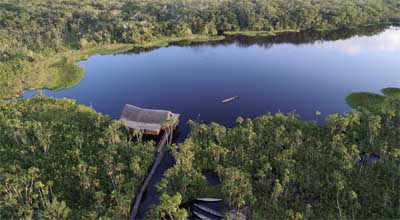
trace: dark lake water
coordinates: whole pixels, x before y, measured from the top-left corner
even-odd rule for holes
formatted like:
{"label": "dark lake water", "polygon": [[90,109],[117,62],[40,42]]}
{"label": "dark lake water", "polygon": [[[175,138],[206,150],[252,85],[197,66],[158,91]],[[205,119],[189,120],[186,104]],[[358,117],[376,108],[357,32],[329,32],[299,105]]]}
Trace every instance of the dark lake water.
{"label": "dark lake water", "polygon": [[[64,97],[76,99],[78,103],[92,106],[96,110],[118,119],[124,105],[128,103],[146,108],[166,109],[181,114],[180,141],[188,134],[187,120],[192,119],[205,123],[217,122],[227,126],[233,126],[237,117],[254,117],[267,112],[292,112],[298,114],[302,119],[323,122],[325,116],[335,112],[343,113],[350,110],[344,99],[351,93],[359,91],[378,92],[385,87],[400,87],[400,29],[393,27],[370,27],[356,30],[342,30],[323,33],[313,32],[291,33],[283,34],[276,37],[252,38],[241,37],[228,39],[222,42],[204,43],[193,45],[175,45],[140,53],[136,52],[112,55],[96,55],[78,63],[87,71],[84,79],[75,87],[57,92],[43,91],[46,95],[60,98]],[[154,201],[154,185],[161,177],[162,172],[171,165],[173,160],[167,155],[156,176],[143,203],[142,210]],[[225,104],[220,101],[233,96],[240,96],[235,102]],[[24,98],[36,95],[39,91],[29,91],[24,94]],[[322,116],[316,116],[316,111],[322,112]]]}
{"label": "dark lake water", "polygon": [[[395,28],[372,27],[359,30],[347,31],[343,30],[322,34],[310,32],[285,34],[278,37],[262,38],[243,38],[229,39],[224,42],[182,46],[177,45],[153,50],[148,52],[110,55],[96,55],[78,63],[87,71],[84,79],[75,87],[57,92],[43,91],[47,96],[75,98],[78,103],[92,106],[96,110],[118,119],[124,105],[128,103],[146,108],[153,108],[170,110],[181,114],[181,139],[189,132],[185,122],[191,118],[205,123],[216,122],[229,126],[234,125],[237,117],[254,117],[267,112],[293,112],[306,120],[323,120],[326,115],[337,112],[342,113],[350,110],[344,99],[352,92],[359,91],[379,92],[381,88],[391,86],[400,86],[400,30]],[[234,103],[222,104],[221,100],[234,96],[240,96]],[[24,97],[35,95],[37,91],[25,92]],[[323,112],[321,116],[316,116],[315,111]]]}

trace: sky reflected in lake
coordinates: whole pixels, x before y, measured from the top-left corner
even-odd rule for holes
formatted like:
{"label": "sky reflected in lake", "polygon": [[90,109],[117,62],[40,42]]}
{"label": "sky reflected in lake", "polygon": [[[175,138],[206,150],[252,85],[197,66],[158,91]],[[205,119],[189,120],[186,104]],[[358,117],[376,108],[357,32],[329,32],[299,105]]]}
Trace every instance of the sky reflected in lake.
{"label": "sky reflected in lake", "polygon": [[400,33],[399,28],[392,28],[384,32],[373,37],[364,36],[360,36],[354,37],[350,39],[345,40],[341,40],[333,42],[327,42],[321,45],[325,48],[338,49],[350,55],[359,55],[363,53],[378,53],[376,54],[385,53],[400,53]]}
{"label": "sky reflected in lake", "polygon": [[[216,122],[229,126],[233,126],[237,117],[255,117],[267,112],[290,112],[298,114],[302,119],[323,122],[325,116],[335,112],[343,113],[350,110],[344,100],[348,94],[358,91],[378,92],[385,87],[400,87],[400,30],[396,28],[371,27],[358,30],[341,30],[324,33],[312,32],[290,33],[268,38],[250,38],[240,37],[216,43],[205,43],[188,46],[177,45],[141,53],[110,55],[96,55],[78,63],[86,69],[86,75],[78,86],[57,92],[43,91],[48,95],[60,98],[65,97],[76,99],[78,103],[92,106],[96,110],[109,115],[113,118],[118,118],[125,104],[131,104],[146,108],[153,108],[170,110],[182,114],[180,129],[181,139],[189,132],[185,122],[191,118],[205,123]],[[233,96],[240,96],[235,102],[225,104],[220,101]],[[25,92],[24,97],[32,97],[37,92]],[[315,115],[316,110],[322,112],[321,116]]]}

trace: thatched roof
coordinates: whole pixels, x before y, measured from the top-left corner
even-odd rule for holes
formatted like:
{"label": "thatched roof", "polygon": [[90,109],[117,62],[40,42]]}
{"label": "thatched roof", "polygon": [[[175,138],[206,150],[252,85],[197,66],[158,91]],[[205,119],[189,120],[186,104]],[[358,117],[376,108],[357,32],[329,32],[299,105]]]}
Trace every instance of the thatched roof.
{"label": "thatched roof", "polygon": [[162,126],[165,121],[171,119],[172,117],[179,118],[179,114],[175,114],[169,111],[161,110],[149,109],[145,109],[130,105],[126,104],[124,108],[120,118],[120,120],[126,123],[129,128],[136,129],[140,129],[143,133],[148,134],[158,135],[162,129]]}

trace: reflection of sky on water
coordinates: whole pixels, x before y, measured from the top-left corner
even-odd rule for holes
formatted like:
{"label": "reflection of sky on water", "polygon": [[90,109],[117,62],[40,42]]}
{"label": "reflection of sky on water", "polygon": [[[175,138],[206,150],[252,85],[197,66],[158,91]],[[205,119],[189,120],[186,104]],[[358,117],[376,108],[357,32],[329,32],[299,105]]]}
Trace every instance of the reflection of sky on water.
{"label": "reflection of sky on water", "polygon": [[[60,91],[43,90],[44,94],[60,98],[66,97],[76,99],[77,103],[92,106],[97,111],[107,114],[116,119],[119,117],[124,105],[128,103],[146,108],[166,109],[181,114],[179,130],[181,142],[190,130],[186,122],[191,119],[206,123],[215,122],[228,126],[234,126],[237,117],[252,118],[268,112],[290,112],[298,114],[305,120],[323,122],[327,114],[348,112],[349,108],[345,101],[346,96],[353,92],[365,91],[378,92],[385,87],[400,87],[400,31],[393,28],[382,32],[373,31],[378,35],[370,36],[355,36],[345,31],[330,33],[293,33],[273,38],[248,38],[226,42],[184,47],[172,46],[138,54],[98,55],[91,56],[88,60],[78,63],[87,71],[82,81],[75,87]],[[156,192],[154,185],[172,160],[172,156],[167,154],[160,169],[151,183],[145,198],[140,207],[142,211],[155,202]],[[224,104],[220,101],[233,96],[240,96],[235,102]],[[36,95],[37,91],[24,93],[24,98]],[[317,110],[323,113],[319,117],[315,114]]]}
{"label": "reflection of sky on water", "polygon": [[349,55],[358,55],[364,52],[387,53],[396,53],[400,52],[400,28],[393,28],[385,31],[373,37],[365,36],[357,36],[349,39],[327,42],[322,43],[324,44],[319,44],[320,48],[337,49],[344,52]]}
{"label": "reflection of sky on water", "polygon": [[[378,92],[385,87],[400,87],[399,57],[400,53],[400,30],[395,28],[374,30],[375,35],[366,31],[362,32],[364,36],[352,36],[357,33],[343,31],[330,33],[293,33],[274,38],[253,38],[193,46],[172,46],[138,54],[96,55],[78,63],[87,71],[83,79],[76,87],[60,91],[43,90],[44,94],[60,98],[66,97],[76,99],[78,103],[92,106],[95,110],[109,115],[113,118],[118,118],[124,105],[128,103],[147,108],[167,109],[181,114],[181,137],[185,137],[189,129],[185,122],[190,119],[198,119],[204,123],[215,122],[229,126],[233,126],[237,117],[255,117],[267,112],[294,112],[300,115],[302,119],[323,121],[328,114],[348,112],[349,108],[345,101],[346,96],[353,92],[365,91],[370,92]],[[237,95],[240,99],[223,106],[221,100]],[[25,92],[24,97],[31,97],[38,92]],[[314,115],[317,110],[323,112],[319,118]]]}

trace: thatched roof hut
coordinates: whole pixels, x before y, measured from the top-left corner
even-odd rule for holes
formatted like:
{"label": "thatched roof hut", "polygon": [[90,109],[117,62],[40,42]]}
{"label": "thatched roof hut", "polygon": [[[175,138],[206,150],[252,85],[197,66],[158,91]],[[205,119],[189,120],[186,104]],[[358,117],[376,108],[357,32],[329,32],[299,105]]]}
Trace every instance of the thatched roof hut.
{"label": "thatched roof hut", "polygon": [[124,108],[119,121],[125,122],[129,128],[142,130],[141,131],[145,134],[155,135],[159,135],[164,128],[162,127],[165,121],[175,119],[178,121],[180,114],[175,114],[169,111],[164,110],[146,109],[141,108],[131,105],[126,104]]}

